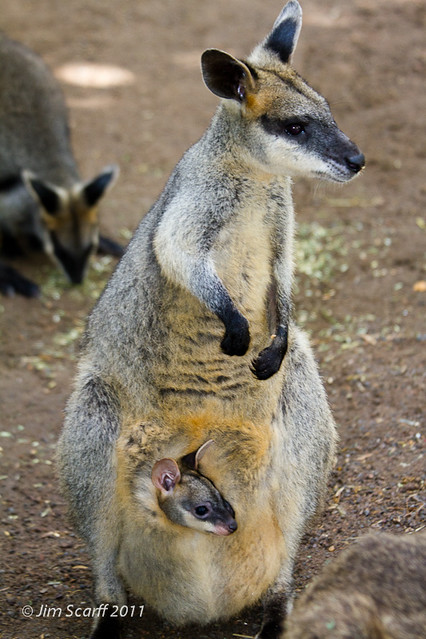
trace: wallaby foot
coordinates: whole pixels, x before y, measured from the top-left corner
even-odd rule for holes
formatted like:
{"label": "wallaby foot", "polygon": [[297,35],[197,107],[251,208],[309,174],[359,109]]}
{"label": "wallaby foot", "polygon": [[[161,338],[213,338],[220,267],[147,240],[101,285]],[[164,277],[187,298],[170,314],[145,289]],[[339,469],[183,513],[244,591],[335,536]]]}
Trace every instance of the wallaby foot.
{"label": "wallaby foot", "polygon": [[21,243],[11,234],[3,230],[1,233],[1,251],[3,256],[7,258],[12,259],[23,256],[24,254]]}
{"label": "wallaby foot", "polygon": [[287,609],[287,598],[284,593],[276,594],[273,598],[264,603],[264,615],[261,628],[255,639],[281,639],[283,632]]}
{"label": "wallaby foot", "polygon": [[121,257],[124,252],[124,248],[118,243],[104,236],[100,235],[99,238],[98,248],[97,251],[99,254],[110,255],[117,257]]}
{"label": "wallaby foot", "polygon": [[245,317],[238,312],[237,312],[231,317],[230,321],[225,322],[226,330],[225,335],[221,343],[221,348],[224,353],[230,356],[236,355],[241,356],[246,353],[250,342],[250,335],[248,322]]}
{"label": "wallaby foot", "polygon": [[3,295],[11,297],[18,293],[29,298],[34,298],[39,296],[40,290],[38,286],[34,283],[20,274],[17,270],[4,264],[0,263],[0,291]]}
{"label": "wallaby foot", "polygon": [[107,607],[105,614],[101,616],[97,619],[90,635],[90,639],[120,639],[120,621],[119,617],[112,617],[110,612]]}
{"label": "wallaby foot", "polygon": [[265,380],[277,373],[280,367],[288,348],[288,327],[280,326],[278,328],[271,344],[260,352],[256,359],[253,360],[251,368],[252,373],[260,380]]}

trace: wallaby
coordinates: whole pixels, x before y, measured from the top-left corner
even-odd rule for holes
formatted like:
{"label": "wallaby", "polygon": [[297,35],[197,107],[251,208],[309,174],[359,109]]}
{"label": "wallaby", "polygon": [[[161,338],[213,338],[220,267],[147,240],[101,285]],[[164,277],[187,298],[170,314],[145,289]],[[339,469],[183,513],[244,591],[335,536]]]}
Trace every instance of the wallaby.
{"label": "wallaby", "polygon": [[237,530],[237,524],[232,506],[222,496],[211,481],[198,471],[198,464],[207,449],[214,441],[209,440],[194,453],[187,455],[181,459],[182,473],[176,460],[169,458],[163,458],[155,463],[151,475],[153,484],[158,490],[158,504],[170,521],[199,531],[221,535],[229,535]]}
{"label": "wallaby", "polygon": [[[338,129],[325,100],[294,71],[289,62],[301,28],[301,7],[293,0],[285,6],[269,34],[244,62],[216,49],[202,55],[202,73],[207,86],[223,99],[206,133],[181,159],[155,205],[148,211],[89,318],[81,350],[79,370],[58,447],[59,472],[75,526],[87,543],[92,557],[96,602],[125,604],[127,588],[172,623],[181,624],[228,618],[262,599],[265,611],[259,638],[279,637],[292,594],[292,569],[299,543],[308,523],[320,508],[335,453],[336,429],[308,340],[290,319],[292,271],[293,213],[290,175],[307,175],[344,183],[360,172],[365,160],[357,147]],[[158,517],[156,510],[135,502],[135,493],[152,491],[152,462],[167,456],[177,459],[211,439],[216,443],[203,460],[203,472],[234,507],[239,529],[230,536],[206,535]],[[114,620],[103,617],[94,628],[91,637],[111,637],[118,633]]]}
{"label": "wallaby", "polygon": [[388,533],[370,534],[361,537],[358,542],[342,552],[336,560],[332,561],[308,587],[296,602],[293,611],[288,618],[282,639],[424,639],[426,627],[426,531],[418,533],[393,535]]}
{"label": "wallaby", "polygon": [[[71,282],[78,284],[84,279],[90,256],[96,249],[118,256],[122,254],[122,247],[111,240],[99,235],[97,206],[101,198],[117,177],[118,167],[108,166],[92,181],[81,182],[75,160],[71,151],[67,110],[60,87],[45,63],[32,51],[0,32],[0,248],[5,255],[12,257],[24,250],[41,249],[59,265]],[[7,295],[17,293],[30,297],[39,295],[38,286],[4,263],[0,263],[0,291]]]}

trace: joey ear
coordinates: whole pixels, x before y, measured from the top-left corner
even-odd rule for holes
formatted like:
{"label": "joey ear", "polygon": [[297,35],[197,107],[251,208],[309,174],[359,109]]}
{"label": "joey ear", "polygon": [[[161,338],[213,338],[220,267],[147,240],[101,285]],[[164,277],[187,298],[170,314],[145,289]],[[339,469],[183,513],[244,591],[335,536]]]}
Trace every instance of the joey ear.
{"label": "joey ear", "polygon": [[201,63],[203,78],[206,85],[214,94],[222,98],[233,99],[241,103],[243,101],[248,90],[254,88],[254,80],[251,72],[248,66],[239,60],[227,53],[216,49],[208,49],[202,54]]}
{"label": "joey ear", "polygon": [[201,445],[197,450],[190,453],[184,456],[181,461],[183,465],[192,470],[197,470],[200,461],[208,449],[214,442],[214,440],[209,440]]}
{"label": "joey ear", "polygon": [[116,164],[111,166],[105,167],[101,173],[93,179],[84,184],[81,191],[84,198],[88,206],[91,207],[95,206],[105,193],[107,189],[112,187],[119,174],[119,168]]}
{"label": "joey ear", "polygon": [[31,172],[27,170],[23,170],[21,175],[24,183],[27,189],[30,193],[41,205],[48,214],[54,216],[61,210],[61,204],[66,198],[66,191],[58,187],[52,185],[38,178]]}
{"label": "joey ear", "polygon": [[151,477],[154,486],[159,489],[164,496],[171,493],[181,478],[181,474],[175,459],[165,458],[156,462],[152,470]]}
{"label": "joey ear", "polygon": [[284,7],[276,20],[270,33],[261,44],[256,47],[249,58],[256,59],[257,54],[268,53],[272,53],[278,56],[283,63],[288,63],[296,47],[302,24],[302,10],[298,0],[290,0]]}
{"label": "joey ear", "polygon": [[211,439],[207,441],[196,451],[195,459],[196,469],[198,468],[198,465],[200,461],[206,452],[214,442],[215,441]]}

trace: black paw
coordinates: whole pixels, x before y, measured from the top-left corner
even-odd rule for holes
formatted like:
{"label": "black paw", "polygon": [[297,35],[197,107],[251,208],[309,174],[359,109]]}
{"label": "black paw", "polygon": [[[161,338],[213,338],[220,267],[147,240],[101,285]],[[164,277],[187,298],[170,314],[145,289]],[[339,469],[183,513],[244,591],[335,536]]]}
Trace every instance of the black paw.
{"label": "black paw", "polygon": [[14,268],[1,264],[0,265],[0,291],[3,295],[12,297],[16,294],[19,294],[29,298],[34,298],[40,295],[39,287],[34,283],[17,272]]}
{"label": "black paw", "polygon": [[288,606],[288,597],[286,592],[281,592],[275,594],[274,598],[266,602],[264,606],[264,615],[260,631],[256,636],[255,639],[280,639],[283,635],[286,615],[286,611]]}
{"label": "black paw", "polygon": [[97,250],[98,254],[109,255],[116,257],[120,257],[124,254],[124,249],[121,245],[114,241],[104,236],[100,235],[99,238],[98,248]]}
{"label": "black paw", "polygon": [[120,621],[118,617],[111,617],[107,610],[99,619],[94,627],[90,636],[90,639],[120,639],[121,634],[120,631]]}
{"label": "black paw", "polygon": [[250,334],[247,320],[241,315],[239,314],[238,318],[234,319],[232,323],[227,327],[225,335],[221,343],[221,348],[224,353],[230,356],[236,355],[241,356],[247,352],[250,341]]}
{"label": "black paw", "polygon": [[265,380],[277,373],[280,368],[288,347],[288,333],[287,329],[283,327],[279,327],[276,334],[273,339],[272,343],[266,348],[261,351],[257,357],[253,360],[251,368],[252,373],[260,380]]}
{"label": "black paw", "polygon": [[281,639],[283,630],[283,624],[271,621],[269,621],[262,625],[260,632],[256,635],[255,639]]}

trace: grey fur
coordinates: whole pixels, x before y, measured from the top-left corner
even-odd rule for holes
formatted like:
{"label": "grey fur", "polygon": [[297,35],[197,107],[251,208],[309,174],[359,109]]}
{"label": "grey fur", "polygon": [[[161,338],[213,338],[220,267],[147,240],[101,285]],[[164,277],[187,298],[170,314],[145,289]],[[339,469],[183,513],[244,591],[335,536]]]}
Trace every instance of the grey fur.
{"label": "grey fur", "polygon": [[[264,43],[243,63],[228,55],[210,50],[203,55],[204,78],[212,89],[225,95],[206,133],[180,160],[157,202],[146,215],[88,321],[74,391],[67,406],[65,422],[58,449],[58,468],[74,521],[88,545],[94,565],[96,601],[122,604],[126,586],[172,623],[206,622],[229,617],[262,598],[265,604],[265,622],[259,637],[278,637],[291,591],[293,563],[302,534],[320,507],[334,457],[336,430],[309,343],[290,318],[292,273],[293,213],[290,174],[327,175],[329,179],[349,180],[356,172],[347,165],[344,154],[360,154],[357,148],[337,129],[324,99],[311,89],[279,56]],[[239,530],[226,538],[171,525],[159,507],[150,476],[154,461],[165,457],[180,458],[210,438],[216,443],[204,460],[203,472],[234,507]],[[330,134],[325,151],[313,126],[310,149],[289,137],[267,133],[261,119],[265,109],[275,118],[304,117],[321,124]],[[283,11],[273,29],[284,20],[300,20],[300,7],[294,0]],[[111,630],[100,622],[92,636],[101,637]],[[300,23],[289,30],[297,38]],[[287,52],[295,46],[286,39]],[[169,584],[185,584],[184,590]]]}

